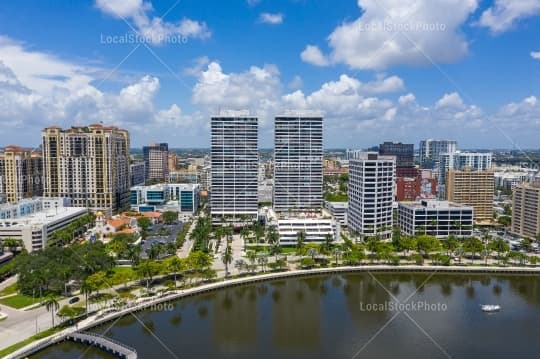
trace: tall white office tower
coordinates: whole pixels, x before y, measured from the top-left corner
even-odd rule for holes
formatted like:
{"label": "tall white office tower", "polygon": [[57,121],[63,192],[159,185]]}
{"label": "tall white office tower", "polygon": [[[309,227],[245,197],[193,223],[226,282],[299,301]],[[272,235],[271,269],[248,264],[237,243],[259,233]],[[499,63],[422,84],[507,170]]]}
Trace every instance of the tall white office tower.
{"label": "tall white office tower", "polygon": [[212,220],[215,225],[224,222],[240,224],[245,223],[251,223],[257,219],[258,207],[258,194],[257,190],[258,184],[258,121],[256,117],[249,116],[244,112],[223,112],[220,116],[211,118],[211,182],[210,205]]}
{"label": "tall white office tower", "polygon": [[322,116],[313,116],[299,113],[295,115],[287,115],[275,117],[274,182],[273,204],[275,212],[288,212],[320,210],[322,206],[322,183],[323,177],[322,172],[323,120]]}
{"label": "tall white office tower", "polygon": [[364,152],[355,159],[351,159],[349,163],[349,187],[348,191],[349,197],[348,220],[349,231],[363,237],[372,236],[378,236],[382,239],[387,239],[391,238],[392,232],[392,209],[395,172],[395,157],[380,155],[375,152]]}

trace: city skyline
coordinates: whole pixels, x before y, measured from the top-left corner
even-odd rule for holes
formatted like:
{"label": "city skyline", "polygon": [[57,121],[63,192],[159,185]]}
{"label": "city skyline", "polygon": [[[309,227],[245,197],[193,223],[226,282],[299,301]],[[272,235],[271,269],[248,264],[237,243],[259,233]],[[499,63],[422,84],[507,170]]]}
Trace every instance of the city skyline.
{"label": "city skyline", "polygon": [[[457,140],[462,148],[504,148],[529,149],[538,147],[534,133],[527,129],[538,125],[540,83],[530,80],[540,73],[540,54],[535,35],[540,26],[540,6],[535,1],[510,5],[500,0],[481,1],[476,0],[444,2],[453,11],[442,11],[427,1],[416,1],[414,8],[407,2],[385,0],[380,4],[363,0],[326,4],[307,1],[240,1],[225,5],[217,1],[96,1],[90,2],[58,2],[54,10],[39,2],[5,3],[0,18],[3,28],[0,34],[0,93],[5,100],[0,107],[1,133],[10,143],[2,141],[1,145],[39,143],[39,129],[53,125],[63,127],[102,122],[130,130],[133,146],[140,147],[151,142],[168,142],[172,148],[208,148],[209,119],[222,108],[247,109],[260,120],[259,142],[262,148],[272,146],[273,118],[290,109],[320,110],[325,118],[325,148],[363,148],[390,140],[418,144],[421,139],[443,137]],[[37,27],[48,28],[47,32],[33,31],[21,26],[22,16]],[[400,18],[387,17],[388,13],[400,13]],[[55,22],[54,28],[47,25],[52,18]]]}

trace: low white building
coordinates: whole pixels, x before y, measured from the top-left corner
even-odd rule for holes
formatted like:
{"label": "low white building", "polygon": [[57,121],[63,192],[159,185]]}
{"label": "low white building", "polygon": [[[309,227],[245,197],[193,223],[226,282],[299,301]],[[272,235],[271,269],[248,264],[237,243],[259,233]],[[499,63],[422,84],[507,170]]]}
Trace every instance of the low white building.
{"label": "low white building", "polygon": [[426,200],[418,202],[399,202],[398,209],[398,223],[402,233],[409,236],[413,236],[417,234],[423,234],[432,235],[441,238],[447,237],[451,235],[458,237],[467,237],[472,235],[473,223],[473,207],[446,201],[430,200]]}
{"label": "low white building", "polygon": [[296,245],[298,233],[302,231],[305,233],[305,243],[324,243],[328,234],[332,235],[332,240],[335,241],[338,237],[338,229],[334,220],[330,218],[291,218],[289,219],[279,219],[277,227],[279,235],[280,245]]}
{"label": "low white building", "polygon": [[0,219],[0,239],[10,238],[22,240],[25,249],[29,251],[39,250],[45,247],[48,238],[54,231],[62,229],[67,226],[72,222],[88,213],[87,208],[73,207],[58,207],[46,209],[17,218]]}
{"label": "low white building", "polygon": [[326,202],[325,205],[326,210],[339,222],[341,226],[347,226],[347,222],[348,202]]}

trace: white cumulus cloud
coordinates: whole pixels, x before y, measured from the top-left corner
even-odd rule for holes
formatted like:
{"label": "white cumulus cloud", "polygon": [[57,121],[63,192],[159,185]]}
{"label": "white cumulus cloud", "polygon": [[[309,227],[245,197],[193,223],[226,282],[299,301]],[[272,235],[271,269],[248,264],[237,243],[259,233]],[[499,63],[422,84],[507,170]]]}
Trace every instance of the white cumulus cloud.
{"label": "white cumulus cloud", "polygon": [[[147,41],[153,44],[161,44],[169,41],[172,42],[173,37],[179,36],[185,39],[193,38],[206,39],[212,35],[206,23],[193,20],[188,18],[184,18],[177,23],[168,22],[157,16],[152,17],[149,13],[153,10],[151,2],[145,2],[142,0],[96,0],[96,7],[106,14],[122,19],[126,21],[131,21],[138,34]],[[175,42],[184,41],[176,39]]]}
{"label": "white cumulus cloud", "polygon": [[540,13],[540,0],[495,0],[494,5],[483,12],[478,22],[479,25],[489,28],[492,33],[501,33],[510,29],[520,20],[525,18],[534,16]]}
{"label": "white cumulus cloud", "polygon": [[343,22],[328,36],[329,54],[325,55],[317,48],[306,48],[302,54],[302,60],[319,66],[331,63],[343,63],[355,69],[382,69],[397,65],[426,65],[434,62],[454,62],[464,57],[468,51],[468,42],[461,29],[464,24],[477,7],[479,0],[357,0],[362,13],[356,20]]}
{"label": "white cumulus cloud", "polygon": [[329,65],[329,61],[326,57],[317,46],[313,45],[307,45],[303,52],[302,52],[300,56],[303,61],[317,66],[325,66]]}

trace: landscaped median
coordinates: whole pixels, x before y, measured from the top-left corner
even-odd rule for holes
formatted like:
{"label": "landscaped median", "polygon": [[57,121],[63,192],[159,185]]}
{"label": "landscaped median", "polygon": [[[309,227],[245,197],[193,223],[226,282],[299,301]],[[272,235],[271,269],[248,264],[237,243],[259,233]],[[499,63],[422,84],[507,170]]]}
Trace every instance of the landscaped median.
{"label": "landscaped median", "polygon": [[110,321],[118,317],[163,303],[186,297],[213,291],[229,287],[278,279],[327,274],[335,274],[359,272],[414,272],[437,273],[447,273],[526,274],[540,275],[540,268],[464,266],[434,266],[402,265],[398,266],[386,265],[364,265],[360,266],[351,266],[319,268],[308,270],[297,270],[262,274],[218,281],[183,290],[171,291],[157,297],[151,297],[141,302],[130,302],[119,310],[112,308],[106,309],[97,314],[79,322],[77,327],[73,326],[64,329],[54,328],[36,335],[1,351],[0,356],[10,359],[16,358],[22,355],[29,355],[36,351],[45,348],[42,346],[53,344],[60,340],[68,334],[74,331],[86,330]]}

